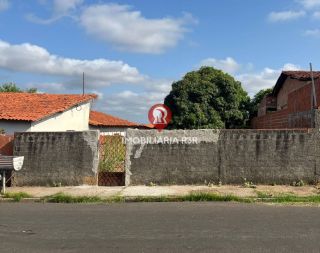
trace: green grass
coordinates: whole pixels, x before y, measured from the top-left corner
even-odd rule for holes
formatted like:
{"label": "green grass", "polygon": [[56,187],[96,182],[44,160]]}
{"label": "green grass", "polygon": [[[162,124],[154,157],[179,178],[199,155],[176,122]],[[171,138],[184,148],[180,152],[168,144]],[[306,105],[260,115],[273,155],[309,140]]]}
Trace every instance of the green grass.
{"label": "green grass", "polygon": [[229,202],[233,201],[236,202],[242,202],[249,203],[253,202],[253,199],[252,198],[248,198],[240,197],[232,195],[220,195],[213,193],[204,193],[201,192],[197,193],[192,193],[181,197],[182,201],[191,201],[195,202],[200,201],[210,201]]}
{"label": "green grass", "polygon": [[136,196],[138,197],[127,198],[126,197],[125,202],[178,202],[182,201],[177,197],[163,196]]}
{"label": "green grass", "polygon": [[62,193],[59,193],[43,198],[43,201],[51,203],[105,203],[103,202],[110,203],[114,203],[123,202],[124,198],[120,196],[114,196],[107,198],[103,198],[96,196],[73,196],[66,194]]}
{"label": "green grass", "polygon": [[268,203],[320,203],[320,196],[316,195],[312,196],[303,196],[287,195],[283,195],[281,196],[277,196],[269,198],[261,199],[260,198],[261,202]]}
{"label": "green grass", "polygon": [[320,195],[302,196],[297,196],[293,194],[281,194],[274,196],[270,193],[258,192],[257,193],[258,198],[257,198],[256,202],[273,203],[320,203]]}
{"label": "green grass", "polygon": [[82,196],[73,196],[61,193],[60,193],[50,196],[43,199],[45,202],[56,203],[108,203],[131,202],[188,202],[211,201],[219,201],[228,202],[232,201],[237,202],[242,202],[249,203],[253,202],[253,198],[243,198],[231,195],[227,195],[225,196],[219,195],[212,193],[192,193],[185,196],[154,196],[156,197],[150,196],[143,196],[131,197],[115,196],[107,198],[102,198],[95,196],[90,197]]}
{"label": "green grass", "polygon": [[[320,204],[320,195],[306,196],[298,196],[291,194],[285,194],[274,196],[271,193],[257,192],[257,197],[241,197],[233,195],[221,195],[214,193],[199,192],[195,192],[184,196],[157,196],[153,197],[145,196],[129,197],[125,197],[117,195],[111,197],[103,198],[96,196],[73,196],[63,193],[59,193],[43,198],[42,201],[52,203],[111,203],[134,202],[229,202],[252,203],[277,203],[288,204],[293,203],[316,204]],[[2,198],[10,198],[17,202],[25,198],[29,198],[33,196],[23,192],[18,192],[16,193],[6,193]]]}
{"label": "green grass", "polygon": [[43,198],[46,202],[55,203],[93,203],[102,202],[102,200],[100,197],[96,196],[73,196],[62,193],[58,193],[51,196]]}
{"label": "green grass", "polygon": [[257,197],[263,199],[267,198],[271,198],[272,196],[272,194],[258,191],[256,191]]}
{"label": "green grass", "polygon": [[12,193],[8,192],[10,193],[5,193],[3,196],[3,198],[11,198],[15,201],[18,202],[22,200],[24,198],[29,198],[33,197],[29,194],[24,192],[20,192]]}

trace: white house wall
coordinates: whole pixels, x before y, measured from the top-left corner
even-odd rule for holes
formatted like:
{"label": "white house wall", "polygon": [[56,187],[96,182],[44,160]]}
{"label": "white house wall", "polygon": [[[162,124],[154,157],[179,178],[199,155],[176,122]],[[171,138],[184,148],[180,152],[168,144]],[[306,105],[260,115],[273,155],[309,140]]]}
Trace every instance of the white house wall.
{"label": "white house wall", "polygon": [[75,107],[61,113],[55,114],[40,121],[32,122],[30,131],[38,132],[41,131],[66,131],[70,130],[77,131],[82,131],[89,130],[89,116],[91,104],[92,103],[88,102]]}
{"label": "white house wall", "polygon": [[14,132],[25,132],[29,131],[31,127],[31,123],[26,121],[17,121],[9,120],[11,121],[5,120],[0,120],[0,129],[2,129],[4,130],[6,134],[14,134]]}

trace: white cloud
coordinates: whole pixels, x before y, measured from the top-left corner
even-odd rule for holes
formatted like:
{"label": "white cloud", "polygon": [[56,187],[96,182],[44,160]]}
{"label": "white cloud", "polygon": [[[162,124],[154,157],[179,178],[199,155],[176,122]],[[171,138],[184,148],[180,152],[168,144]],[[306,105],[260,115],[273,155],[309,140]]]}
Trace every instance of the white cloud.
{"label": "white cloud", "polygon": [[84,0],[54,0],[52,3],[52,16],[49,18],[41,18],[31,13],[27,14],[26,17],[29,21],[40,24],[47,25],[52,23],[64,17],[70,17],[74,19],[76,19],[76,17],[72,15],[73,12],[77,10],[78,7],[82,5],[83,1]]}
{"label": "white cloud", "polygon": [[164,98],[168,95],[171,89],[172,80],[155,80],[149,79],[144,86],[144,90],[139,92],[132,90],[125,90],[118,93],[110,93],[107,91],[104,95],[104,100],[96,107],[105,108],[107,113],[113,114],[131,120],[138,122],[148,123],[147,114],[149,109],[155,104],[164,102]]}
{"label": "white cloud", "polygon": [[111,44],[116,48],[120,50],[143,53],[150,53],[154,54],[163,52],[170,48],[174,47],[183,37],[187,30],[185,26],[189,23],[195,21],[190,14],[186,14],[183,18],[169,18],[149,19],[142,16],[141,12],[132,10],[130,6],[126,5],[112,4],[102,4],[100,5],[93,5],[86,8],[84,10],[80,17],[80,23],[85,29],[87,33]]}
{"label": "white cloud", "polygon": [[211,66],[222,70],[229,73],[234,74],[236,79],[242,82],[244,89],[248,92],[250,96],[252,96],[257,93],[260,89],[270,88],[274,85],[282,70],[301,70],[300,66],[294,64],[288,63],[284,65],[281,69],[274,69],[266,67],[262,71],[258,72],[251,72],[254,68],[253,63],[243,64],[238,63],[233,57],[227,57],[226,59],[222,59],[208,58],[200,62],[200,66]]}
{"label": "white cloud", "polygon": [[320,19],[320,11],[317,11],[313,13],[312,16],[312,17],[316,19]]}
{"label": "white cloud", "polygon": [[237,78],[242,84],[244,88],[248,93],[250,96],[254,96],[256,93],[262,89],[271,88],[274,86],[282,70],[301,70],[300,66],[294,64],[288,63],[287,63],[280,69],[264,68],[261,72],[255,73],[244,73],[236,76],[236,80]]}
{"label": "white cloud", "polygon": [[92,94],[92,93],[97,95],[98,96],[98,100],[102,100],[104,96],[103,92],[101,92],[96,90],[92,90],[86,93],[88,93]]}
{"label": "white cloud", "polygon": [[10,6],[10,4],[9,0],[0,0],[0,12],[3,11],[7,10]]}
{"label": "white cloud", "polygon": [[281,12],[271,12],[268,17],[268,20],[271,22],[277,22],[293,20],[303,17],[306,14],[305,11],[285,11]]}
{"label": "white cloud", "polygon": [[304,33],[304,35],[309,36],[319,37],[320,35],[320,29],[309,29],[311,30],[306,30]]}
{"label": "white cloud", "polygon": [[264,89],[273,87],[280,73],[280,71],[269,68],[264,68],[261,72],[255,73],[247,73],[241,74],[235,77],[242,83],[242,84],[245,90],[247,91],[250,96],[254,96],[256,93],[262,89]]}
{"label": "white cloud", "polygon": [[[26,89],[27,88],[37,88],[37,92],[42,93],[65,93],[68,91],[65,85],[61,83],[55,82],[43,82],[39,83],[34,82],[25,84]],[[20,87],[24,86],[24,84],[19,85],[19,87]]]}
{"label": "white cloud", "polygon": [[110,95],[106,94],[105,97],[105,103],[102,107],[107,109],[108,113],[121,116],[121,117],[135,121],[143,122],[147,123],[147,115],[148,111],[152,105],[159,103],[163,103],[165,96],[169,93],[162,93],[149,91],[145,91],[140,93],[134,92],[130,90],[126,90],[119,93]]}
{"label": "white cloud", "polygon": [[235,61],[232,57],[227,57],[226,59],[222,59],[208,58],[201,61],[200,65],[203,66],[211,66],[224,71],[228,73],[235,73],[240,70],[241,66],[240,64]]}
{"label": "white cloud", "polygon": [[302,6],[306,9],[310,9],[318,7],[320,7],[320,0],[298,0],[299,3],[303,5]]}
{"label": "white cloud", "polygon": [[291,70],[289,71],[295,71],[303,69],[298,65],[290,63],[288,63],[284,65],[282,69],[283,71],[287,71]]}
{"label": "white cloud", "polygon": [[104,87],[112,84],[135,83],[139,83],[145,81],[146,77],[140,74],[138,70],[121,61],[114,61],[103,59],[85,60],[61,57],[56,55],[51,54],[44,48],[34,45],[26,43],[24,44],[12,45],[6,42],[0,40],[0,67],[5,69],[22,72],[29,73],[43,74],[60,76],[80,80],[83,72],[85,72],[86,79],[89,87]]}
{"label": "white cloud", "polygon": [[83,0],[54,0],[53,5],[53,10],[56,15],[65,15],[69,13],[71,11],[73,11],[79,6],[83,3]]}

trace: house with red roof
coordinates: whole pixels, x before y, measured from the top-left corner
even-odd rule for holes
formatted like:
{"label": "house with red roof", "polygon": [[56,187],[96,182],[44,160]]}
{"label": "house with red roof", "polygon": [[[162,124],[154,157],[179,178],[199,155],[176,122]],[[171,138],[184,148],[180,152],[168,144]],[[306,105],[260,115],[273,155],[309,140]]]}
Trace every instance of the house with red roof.
{"label": "house with red roof", "polygon": [[89,130],[89,116],[92,102],[96,97],[96,95],[80,95],[58,94],[19,93],[0,93],[0,129],[4,130],[6,134],[11,134],[15,132],[21,132],[32,131],[37,132],[42,131],[46,132],[51,131],[82,131]]}
{"label": "house with red roof", "polygon": [[309,71],[283,71],[279,77],[270,95],[265,96],[259,105],[257,117],[253,118],[251,123],[253,129],[279,129],[302,128],[313,128],[315,125],[316,109],[320,109],[320,72],[313,72],[313,74],[315,85],[315,93],[316,101],[313,102],[313,94],[311,72]]}
{"label": "house with red roof", "polygon": [[147,129],[154,128],[151,126],[137,123],[128,121],[128,120],[123,119],[104,113],[96,111],[91,111],[89,120],[90,130],[99,130],[101,135],[120,135],[124,136],[126,132],[126,130],[130,128],[143,129]]}

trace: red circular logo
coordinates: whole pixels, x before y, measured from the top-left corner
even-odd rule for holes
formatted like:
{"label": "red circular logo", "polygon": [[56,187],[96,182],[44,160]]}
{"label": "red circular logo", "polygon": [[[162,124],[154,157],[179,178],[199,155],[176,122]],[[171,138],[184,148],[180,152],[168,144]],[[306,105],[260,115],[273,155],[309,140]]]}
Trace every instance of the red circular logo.
{"label": "red circular logo", "polygon": [[169,107],[163,104],[154,104],[150,109],[148,113],[148,117],[151,124],[155,126],[154,127],[160,131],[165,128],[166,128],[170,121],[172,117],[172,115],[171,111]]}

